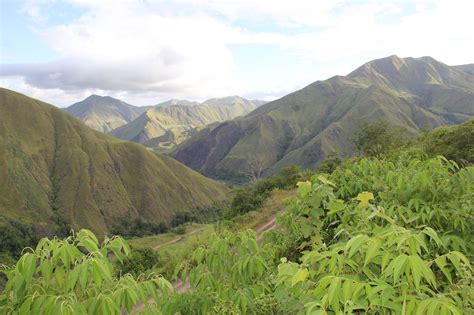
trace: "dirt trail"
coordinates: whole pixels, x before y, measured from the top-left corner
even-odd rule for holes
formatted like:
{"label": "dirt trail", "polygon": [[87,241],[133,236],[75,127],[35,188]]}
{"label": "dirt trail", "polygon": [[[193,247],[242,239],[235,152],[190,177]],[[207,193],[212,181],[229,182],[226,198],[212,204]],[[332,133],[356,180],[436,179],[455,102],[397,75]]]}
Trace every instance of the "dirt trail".
{"label": "dirt trail", "polygon": [[[263,234],[265,232],[274,229],[276,226],[276,219],[278,214],[276,214],[272,216],[270,220],[263,224],[253,229],[256,231],[257,237],[257,242],[260,243],[262,242]],[[183,284],[182,280],[179,279],[172,282],[173,288],[174,288],[176,292],[185,292],[190,289],[190,282],[188,278]],[[179,241],[182,237],[180,239],[174,240],[167,243],[160,245],[162,246]]]}
{"label": "dirt trail", "polygon": [[257,242],[260,244],[263,238],[263,233],[267,231],[269,231],[275,228],[276,226],[276,221],[277,215],[274,215],[269,221],[259,227],[255,229],[257,236]]}
{"label": "dirt trail", "polygon": [[160,245],[154,247],[153,249],[156,250],[160,249],[162,247],[167,245],[176,243],[182,240],[186,237],[196,233],[205,229],[207,227],[202,227],[204,228],[201,228],[194,230],[189,233],[183,235],[175,239],[169,241],[165,243],[160,244]]}
{"label": "dirt trail", "polygon": [[[263,238],[263,232],[269,231],[273,229],[277,226],[276,223],[277,216],[283,212],[285,207],[281,207],[277,213],[271,216],[268,221],[258,226],[253,228],[256,232],[257,238],[257,242],[261,245]],[[184,292],[188,291],[191,287],[190,283],[189,278],[184,282],[179,279],[171,282],[176,293],[177,292]],[[155,251],[162,247],[169,244],[173,244],[179,242],[187,236],[192,235],[206,228],[201,228],[193,231],[189,233],[167,242],[154,247]],[[133,309],[136,311],[140,311],[144,309],[144,305],[142,304]],[[288,196],[294,195],[294,192],[287,192]]]}

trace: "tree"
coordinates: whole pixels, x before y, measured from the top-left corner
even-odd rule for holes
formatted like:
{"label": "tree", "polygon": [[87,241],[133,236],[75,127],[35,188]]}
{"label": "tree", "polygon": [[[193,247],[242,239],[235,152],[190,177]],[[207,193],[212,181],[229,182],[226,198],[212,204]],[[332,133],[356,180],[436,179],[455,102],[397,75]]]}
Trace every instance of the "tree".
{"label": "tree", "polygon": [[405,144],[407,140],[407,132],[405,128],[395,126],[384,120],[381,120],[376,122],[370,123],[365,122],[360,125],[355,137],[352,141],[355,148],[358,152],[364,155],[374,157],[381,157],[396,148],[399,148]]}
{"label": "tree", "polygon": [[253,182],[255,182],[261,179],[264,171],[265,169],[265,161],[263,157],[259,155],[253,155],[248,158],[246,162],[247,164],[246,168],[244,171],[244,175],[248,178]]}

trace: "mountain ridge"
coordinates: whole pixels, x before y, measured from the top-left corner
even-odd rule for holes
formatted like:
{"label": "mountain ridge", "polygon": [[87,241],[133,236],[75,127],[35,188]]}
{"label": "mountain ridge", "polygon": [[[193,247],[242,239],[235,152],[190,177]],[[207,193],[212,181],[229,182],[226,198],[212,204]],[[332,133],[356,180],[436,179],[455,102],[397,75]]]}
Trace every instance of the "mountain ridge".
{"label": "mountain ridge", "polygon": [[430,57],[414,58],[403,58],[391,56],[366,63],[345,76],[335,76],[326,80],[313,82],[304,88],[262,106],[247,115],[203,131],[177,147],[172,153],[174,157],[189,166],[209,176],[220,178],[243,178],[253,167],[249,161],[253,159],[263,160],[265,172],[267,176],[275,173],[284,166],[296,164],[313,169],[317,163],[332,154],[346,156],[354,153],[349,139],[360,123],[384,118],[395,125],[406,127],[409,132],[413,134],[425,127],[431,128],[443,125],[463,122],[474,117],[474,76],[457,68],[448,66]]}
{"label": "mountain ridge", "polygon": [[176,213],[190,211],[198,207],[210,205],[225,199],[228,189],[222,184],[206,178],[171,158],[157,154],[138,144],[119,140],[89,128],[75,118],[55,107],[13,91],[0,88],[0,187],[3,192],[0,196],[0,220],[11,218],[33,222],[46,231],[61,217],[75,228],[89,228],[100,234],[104,234],[120,220],[140,218],[151,223],[169,222]]}
{"label": "mountain ridge", "polygon": [[111,135],[121,139],[137,142],[153,148],[159,151],[167,151],[176,145],[193,135],[200,129],[206,126],[214,123],[228,120],[248,113],[262,104],[264,101],[251,101],[238,96],[209,99],[203,102],[192,105],[184,104],[180,101],[170,101],[160,104],[149,109],[138,117],[133,121],[110,132]]}
{"label": "mountain ridge", "polygon": [[149,108],[148,106],[140,107],[135,106],[109,96],[101,96],[93,94],[81,101],[73,104],[65,109],[64,110],[82,121],[87,125],[92,128],[106,133],[123,125],[133,120]]}

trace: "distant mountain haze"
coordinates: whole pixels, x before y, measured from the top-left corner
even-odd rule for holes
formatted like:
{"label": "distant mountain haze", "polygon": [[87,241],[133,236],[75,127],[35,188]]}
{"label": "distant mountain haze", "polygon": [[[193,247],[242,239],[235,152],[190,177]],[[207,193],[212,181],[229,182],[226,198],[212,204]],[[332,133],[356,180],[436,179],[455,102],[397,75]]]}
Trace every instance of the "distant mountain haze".
{"label": "distant mountain haze", "polygon": [[0,88],[0,220],[12,218],[35,224],[45,230],[51,230],[58,218],[63,218],[75,228],[88,228],[102,235],[121,220],[140,218],[151,223],[170,222],[177,212],[191,211],[196,208],[222,201],[228,193],[228,189],[222,184],[207,178],[171,158],[157,154],[138,144],[120,140],[91,129],[75,118],[53,106],[10,90]]}
{"label": "distant mountain haze", "polygon": [[133,121],[110,132],[111,135],[122,139],[141,143],[158,151],[166,151],[197,133],[198,130],[213,123],[226,121],[247,114],[266,102],[252,99],[252,101],[236,96],[231,97],[219,98],[210,99],[201,103],[178,100],[172,100],[158,105],[149,109]]}
{"label": "distant mountain haze", "polygon": [[266,176],[274,174],[283,167],[293,164],[301,165],[306,168],[315,168],[316,164],[332,154],[347,156],[355,153],[350,140],[361,123],[383,119],[395,125],[406,127],[413,134],[426,127],[430,128],[462,122],[474,118],[474,76],[472,72],[472,65],[458,66],[448,66],[430,57],[414,58],[400,58],[395,55],[366,63],[346,76],[336,76],[326,80],[315,82],[302,89],[259,107],[247,115],[204,129],[180,145],[172,152],[172,156],[189,166],[209,176],[220,178],[242,178],[255,166],[256,160],[264,168]]}
{"label": "distant mountain haze", "polygon": [[81,101],[76,103],[64,109],[67,112],[84,122],[88,126],[96,130],[101,131],[106,133],[121,126],[130,122],[138,117],[142,113],[147,110],[150,106],[139,107],[128,104],[120,100],[107,96],[92,95]]}

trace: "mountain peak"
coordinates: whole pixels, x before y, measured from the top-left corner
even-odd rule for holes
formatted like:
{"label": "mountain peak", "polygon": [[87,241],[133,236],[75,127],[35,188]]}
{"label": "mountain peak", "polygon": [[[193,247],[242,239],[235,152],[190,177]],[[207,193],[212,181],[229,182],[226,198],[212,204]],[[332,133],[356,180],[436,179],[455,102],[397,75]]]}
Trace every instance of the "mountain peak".
{"label": "mountain peak", "polygon": [[92,94],[83,100],[72,105],[66,108],[65,111],[79,119],[92,128],[104,132],[108,132],[137,118],[140,114],[146,110],[146,107],[140,108],[126,103],[118,99],[113,98],[109,96],[103,96]]}

